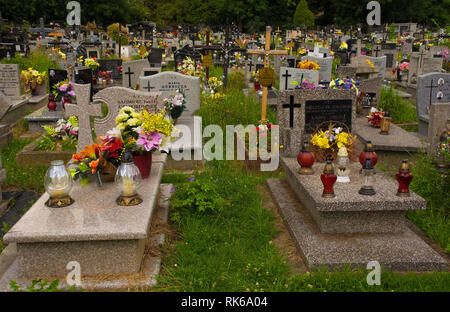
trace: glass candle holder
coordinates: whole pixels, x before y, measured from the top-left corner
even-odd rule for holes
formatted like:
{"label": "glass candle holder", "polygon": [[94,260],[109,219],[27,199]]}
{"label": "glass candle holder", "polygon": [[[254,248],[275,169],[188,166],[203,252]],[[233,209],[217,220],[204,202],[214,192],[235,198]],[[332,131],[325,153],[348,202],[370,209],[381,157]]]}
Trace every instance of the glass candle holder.
{"label": "glass candle holder", "polygon": [[347,149],[346,150],[345,146],[341,146],[339,149],[337,156],[336,163],[337,171],[336,169],[337,178],[337,182],[343,183],[347,183],[350,182],[349,173],[350,171],[348,167],[349,165],[349,161]]}
{"label": "glass candle holder", "polygon": [[376,193],[374,189],[374,183],[375,179],[374,174],[375,174],[374,169],[372,162],[370,158],[366,158],[366,159],[362,168],[362,173],[364,177],[363,185],[359,191],[359,194],[364,195],[369,195],[367,196],[375,195]]}
{"label": "glass candle holder", "polygon": [[46,204],[49,207],[55,208],[64,207],[71,205],[74,201],[69,195],[71,188],[72,190],[73,183],[71,175],[65,167],[63,160],[56,160],[51,162],[50,168],[47,171],[44,178],[44,186],[46,191],[50,197]]}
{"label": "glass candle holder", "polygon": [[141,185],[142,180],[140,172],[137,166],[133,162],[133,158],[130,152],[126,152],[122,160],[121,164],[117,170],[115,178],[115,182],[120,192],[120,196],[116,200],[117,204],[123,206],[131,206],[140,204],[142,201],[141,197],[137,193]]}

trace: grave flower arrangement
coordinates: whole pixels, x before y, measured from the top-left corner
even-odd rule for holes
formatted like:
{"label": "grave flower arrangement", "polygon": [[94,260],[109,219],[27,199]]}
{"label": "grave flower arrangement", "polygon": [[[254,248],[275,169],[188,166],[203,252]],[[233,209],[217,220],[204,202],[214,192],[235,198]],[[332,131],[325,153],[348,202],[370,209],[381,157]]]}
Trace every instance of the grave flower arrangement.
{"label": "grave flower arrangement", "polygon": [[341,79],[337,78],[339,79],[332,80],[329,85],[329,88],[334,89],[350,89],[355,91],[357,96],[359,95],[359,90],[358,88],[360,84],[359,82],[352,79],[346,78]]}
{"label": "grave flower arrangement", "polygon": [[20,79],[23,87],[27,86],[29,89],[26,91],[34,93],[35,91],[39,91],[40,86],[45,82],[46,77],[46,73],[44,72],[39,73],[38,71],[33,69],[34,68],[28,68],[28,70],[22,70],[21,72]]}
{"label": "grave flower arrangement", "polygon": [[372,112],[370,116],[368,117],[368,121],[375,127],[379,127],[381,123],[382,119],[384,115],[384,112],[380,111],[374,111],[376,112]]}
{"label": "grave flower arrangement", "polygon": [[70,116],[67,120],[61,119],[57,121],[57,127],[47,126],[41,126],[45,129],[45,133],[42,137],[37,144],[36,150],[41,151],[76,151],[78,139],[78,121],[76,116]]}
{"label": "grave flower arrangement", "polygon": [[223,81],[220,79],[216,77],[211,77],[208,79],[208,83],[207,96],[212,99],[219,99],[223,97],[224,96],[221,92],[223,87]]}
{"label": "grave flower arrangement", "polygon": [[98,186],[101,186],[104,181],[113,180],[115,173],[116,167],[105,158],[106,153],[102,150],[103,146],[103,143],[97,143],[90,146],[85,146],[85,150],[72,155],[72,159],[76,166],[72,168],[69,171],[74,180],[81,179],[81,186],[86,185],[93,177]]}
{"label": "grave flower arrangement", "polygon": [[164,103],[166,111],[170,117],[174,120],[178,119],[181,115],[185,109],[186,107],[185,95],[182,89],[177,89],[175,94],[172,95],[167,98],[164,99]]}
{"label": "grave flower arrangement", "polygon": [[191,76],[202,77],[204,74],[204,69],[202,65],[203,64],[200,64],[196,65],[194,61],[190,57],[186,57],[182,62],[177,68],[180,73]]}
{"label": "grave flower arrangement", "polygon": [[[53,92],[56,101],[60,101],[64,98],[70,100],[71,99],[75,97],[74,87],[73,83],[67,80],[63,80],[65,81],[61,81],[55,85],[55,89]],[[67,100],[65,101],[68,102]]]}
{"label": "grave flower arrangement", "polygon": [[370,59],[366,59],[366,61],[365,61],[370,67],[374,67],[374,63],[369,60]]}
{"label": "grave flower arrangement", "polygon": [[307,61],[302,61],[297,64],[297,68],[311,70],[319,70],[320,68],[320,67],[317,63],[310,61],[305,60]]}
{"label": "grave flower arrangement", "polygon": [[339,50],[347,50],[348,48],[348,46],[346,42],[344,41],[342,41],[340,45]]}
{"label": "grave flower arrangement", "polygon": [[400,71],[405,73],[409,71],[409,67],[410,63],[408,62],[404,62],[400,64],[399,63],[399,67]]}
{"label": "grave flower arrangement", "polygon": [[93,70],[94,72],[100,65],[96,60],[95,58],[94,58],[86,58],[84,61],[85,66]]}
{"label": "grave flower arrangement", "polygon": [[327,130],[324,131],[322,126],[319,126],[315,133],[312,136],[310,141],[312,144],[312,149],[314,153],[316,158],[319,162],[323,162],[329,159],[336,159],[337,153],[340,147],[344,146],[350,154],[353,150],[353,146],[355,142],[355,139],[348,130],[344,132],[344,128],[331,122],[328,126]]}
{"label": "grave flower arrangement", "polygon": [[313,82],[305,81],[307,80],[301,82],[301,83],[297,81],[293,81],[289,84],[295,85],[296,87],[296,89],[319,89],[323,88],[319,85],[315,85]]}

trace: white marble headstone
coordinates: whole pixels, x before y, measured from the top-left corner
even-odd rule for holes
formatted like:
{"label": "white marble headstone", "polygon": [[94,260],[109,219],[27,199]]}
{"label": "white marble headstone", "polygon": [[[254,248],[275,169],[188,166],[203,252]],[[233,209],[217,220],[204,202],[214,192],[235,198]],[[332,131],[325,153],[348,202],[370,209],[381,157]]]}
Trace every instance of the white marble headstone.
{"label": "white marble headstone", "polygon": [[146,77],[140,77],[139,82],[142,91],[144,87],[145,87],[152,92],[161,92],[163,99],[172,95],[180,88],[184,91],[186,98],[186,108],[182,116],[192,116],[200,107],[200,78],[181,74],[176,72],[166,71],[158,74]]}
{"label": "white marble headstone", "polygon": [[311,83],[311,82],[317,85],[319,81],[319,71],[294,68],[286,67],[281,67],[280,69],[279,82],[279,86],[280,90],[295,89],[296,85],[290,83],[296,80],[300,84],[303,77],[303,81],[307,81]]}

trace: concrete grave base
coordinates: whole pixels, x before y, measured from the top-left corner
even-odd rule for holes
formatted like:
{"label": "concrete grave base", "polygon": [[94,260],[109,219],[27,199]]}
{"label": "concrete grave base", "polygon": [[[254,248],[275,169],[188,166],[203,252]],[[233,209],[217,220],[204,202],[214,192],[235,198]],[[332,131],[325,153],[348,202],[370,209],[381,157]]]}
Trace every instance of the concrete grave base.
{"label": "concrete grave base", "polygon": [[[136,272],[109,274],[85,275],[81,266],[81,289],[89,291],[137,291],[144,290],[157,284],[156,278],[160,272],[161,262],[160,257],[154,255],[153,249],[159,249],[164,242],[165,238],[164,234],[158,233],[158,227],[167,225],[170,205],[168,201],[172,184],[161,184],[160,193],[160,197],[155,211],[149,238],[143,241],[144,248],[143,255],[139,260],[139,266]],[[9,244],[0,257],[0,291],[12,291],[9,285],[10,280],[16,281],[22,288],[31,285],[33,279],[24,277],[20,274],[20,261],[17,250],[17,244]],[[59,287],[68,287],[67,281],[65,276],[46,276],[44,278],[50,281],[57,279],[59,280]],[[97,251],[95,256],[100,257]],[[121,257],[126,256],[122,252]],[[35,278],[42,278],[42,275]]]}
{"label": "concrete grave base", "polygon": [[341,269],[344,265],[349,265],[354,268],[358,267],[365,268],[370,261],[377,261],[381,264],[381,268],[398,271],[420,271],[447,270],[447,262],[434,250],[429,246],[416,234],[406,226],[403,233],[361,234],[323,234],[318,227],[309,213],[299,202],[293,192],[284,180],[278,179],[268,179],[267,184],[286,226],[295,242],[298,249],[305,261],[310,268],[326,266],[330,269]]}
{"label": "concrete grave base", "polygon": [[31,104],[35,104],[39,103],[44,100],[47,101],[48,97],[48,94],[44,94],[42,95],[32,96],[29,100],[28,102]]}

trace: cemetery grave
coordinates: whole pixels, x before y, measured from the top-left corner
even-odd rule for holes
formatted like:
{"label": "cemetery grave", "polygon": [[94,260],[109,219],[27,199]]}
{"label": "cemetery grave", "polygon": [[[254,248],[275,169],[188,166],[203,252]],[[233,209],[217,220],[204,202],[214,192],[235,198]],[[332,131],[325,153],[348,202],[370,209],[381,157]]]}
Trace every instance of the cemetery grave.
{"label": "cemetery grave", "polygon": [[[224,23],[218,15],[216,25],[190,24],[203,15],[194,7],[186,25],[176,26],[172,17],[160,13],[166,0],[153,4],[152,13],[156,21],[136,21],[117,13],[126,24],[106,22],[93,3],[96,22],[63,28],[58,20],[46,27],[43,18],[19,29],[3,27],[0,33],[0,163],[0,222],[5,222],[0,232],[0,291],[8,292],[32,285],[36,279],[59,280],[58,288],[69,286],[67,263],[76,261],[83,272],[77,290],[98,291],[277,291],[415,291],[419,290],[448,291],[449,233],[447,184],[450,123],[448,56],[449,39],[423,30],[423,39],[412,38],[417,29],[411,25],[371,27],[319,25],[315,10],[312,16],[314,27],[300,24],[295,17],[293,29],[281,29],[275,18],[270,23],[262,10],[258,22],[277,25],[262,27],[252,19]],[[33,97],[23,93],[19,73],[29,64],[47,76]],[[366,282],[369,262],[377,260],[382,272],[383,284],[374,286]],[[28,206],[13,199],[29,192],[37,199]],[[98,63],[98,68],[79,59],[83,56]],[[14,38],[14,49],[24,55],[12,55],[11,42]],[[398,77],[396,72],[407,63],[409,67]],[[295,10],[286,5],[283,15]],[[176,14],[185,17],[184,7]],[[136,7],[148,4],[133,2]]]}

